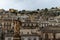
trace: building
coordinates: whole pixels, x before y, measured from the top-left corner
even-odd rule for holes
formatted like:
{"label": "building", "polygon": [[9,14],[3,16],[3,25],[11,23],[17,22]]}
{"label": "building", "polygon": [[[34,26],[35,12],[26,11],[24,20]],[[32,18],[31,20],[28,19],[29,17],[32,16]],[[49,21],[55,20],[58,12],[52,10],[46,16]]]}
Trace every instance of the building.
{"label": "building", "polygon": [[41,35],[43,40],[58,40],[59,39],[60,40],[60,27],[58,26],[47,26],[49,27],[45,27],[41,29]]}
{"label": "building", "polygon": [[[2,32],[0,33],[0,39],[2,39],[2,40],[16,40],[17,37],[20,36],[18,35],[17,37],[15,35],[17,35],[18,32],[20,34],[20,21],[18,20],[18,18],[4,17],[3,18],[0,18],[0,29]],[[19,31],[18,31],[19,30]],[[2,34],[2,35],[1,34]],[[16,38],[15,38],[16,37]],[[19,38],[20,38],[20,37]]]}
{"label": "building", "polygon": [[22,25],[20,30],[21,40],[40,40],[41,38],[41,31],[39,29],[38,23],[37,22],[33,22],[29,21],[30,22],[26,21],[28,22],[22,22]]}
{"label": "building", "polygon": [[20,29],[21,40],[40,40],[41,38],[41,33],[42,32],[38,31],[38,29]]}
{"label": "building", "polygon": [[33,35],[27,34],[25,35],[21,35],[21,40],[40,40],[41,39],[39,35]]}

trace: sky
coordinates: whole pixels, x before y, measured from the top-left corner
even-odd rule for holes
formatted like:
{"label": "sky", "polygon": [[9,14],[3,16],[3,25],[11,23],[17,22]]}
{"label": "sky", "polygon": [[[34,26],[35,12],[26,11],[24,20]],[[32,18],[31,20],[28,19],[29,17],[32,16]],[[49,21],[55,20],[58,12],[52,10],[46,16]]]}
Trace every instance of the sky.
{"label": "sky", "polygon": [[60,0],[0,0],[0,9],[3,9],[7,10],[11,8],[19,10],[25,10],[23,9],[28,10],[35,10],[39,8],[40,9],[48,8],[55,7],[60,7]]}

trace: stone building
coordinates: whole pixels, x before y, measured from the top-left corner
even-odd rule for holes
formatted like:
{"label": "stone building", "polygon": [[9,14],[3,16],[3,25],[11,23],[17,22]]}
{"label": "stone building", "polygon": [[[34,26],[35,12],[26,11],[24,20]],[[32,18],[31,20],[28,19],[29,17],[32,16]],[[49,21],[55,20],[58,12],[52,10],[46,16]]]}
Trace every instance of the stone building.
{"label": "stone building", "polygon": [[24,35],[21,35],[21,40],[40,40],[41,39],[39,35],[35,34],[33,35],[28,34]]}
{"label": "stone building", "polygon": [[[21,24],[19,23],[19,25],[16,24],[19,22],[18,18],[4,17],[3,18],[0,18],[0,31],[1,33],[0,33],[0,39],[2,39],[2,40],[14,40],[15,37],[14,36],[16,33],[15,33],[16,32],[18,33],[18,31],[17,31],[18,29],[16,29],[18,27],[18,28],[21,27],[19,26]],[[18,26],[16,27],[16,25]],[[19,31],[21,31],[19,30]],[[1,31],[2,31],[2,32]],[[19,33],[20,34],[20,33]],[[2,35],[1,34],[2,34]]]}
{"label": "stone building", "polygon": [[22,25],[20,30],[21,40],[40,40],[41,38],[41,33],[39,29],[38,23],[34,22],[29,22],[31,21],[27,22],[22,22]]}

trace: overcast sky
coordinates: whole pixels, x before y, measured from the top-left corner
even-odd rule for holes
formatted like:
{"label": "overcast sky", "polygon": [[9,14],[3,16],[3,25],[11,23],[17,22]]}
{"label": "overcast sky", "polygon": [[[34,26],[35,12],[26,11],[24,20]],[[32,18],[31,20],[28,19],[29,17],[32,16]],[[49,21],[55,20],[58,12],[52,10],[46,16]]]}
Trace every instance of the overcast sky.
{"label": "overcast sky", "polygon": [[2,8],[7,10],[11,8],[17,9],[20,10],[26,9],[24,10],[35,10],[39,8],[39,9],[46,8],[56,7],[60,7],[60,0],[0,0],[0,10]]}

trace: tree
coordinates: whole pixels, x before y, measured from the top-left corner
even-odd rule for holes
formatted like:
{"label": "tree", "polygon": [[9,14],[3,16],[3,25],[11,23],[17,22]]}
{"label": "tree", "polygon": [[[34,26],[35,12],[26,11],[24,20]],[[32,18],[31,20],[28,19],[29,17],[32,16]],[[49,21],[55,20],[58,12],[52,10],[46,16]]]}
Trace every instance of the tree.
{"label": "tree", "polygon": [[48,13],[48,8],[45,8],[44,11],[44,16],[45,20],[46,20],[48,15],[47,11]]}
{"label": "tree", "polygon": [[48,11],[48,9],[46,7],[44,10],[44,16],[46,16]]}
{"label": "tree", "polygon": [[37,9],[38,12],[40,9]]}
{"label": "tree", "polygon": [[54,7],[57,9],[58,9],[58,7]]}
{"label": "tree", "polygon": [[25,12],[25,10],[22,10],[22,12]]}
{"label": "tree", "polygon": [[17,12],[20,13],[21,13],[21,11]]}
{"label": "tree", "polygon": [[53,6],[51,9],[55,9]]}
{"label": "tree", "polygon": [[46,7],[44,11],[47,12],[48,10]]}

